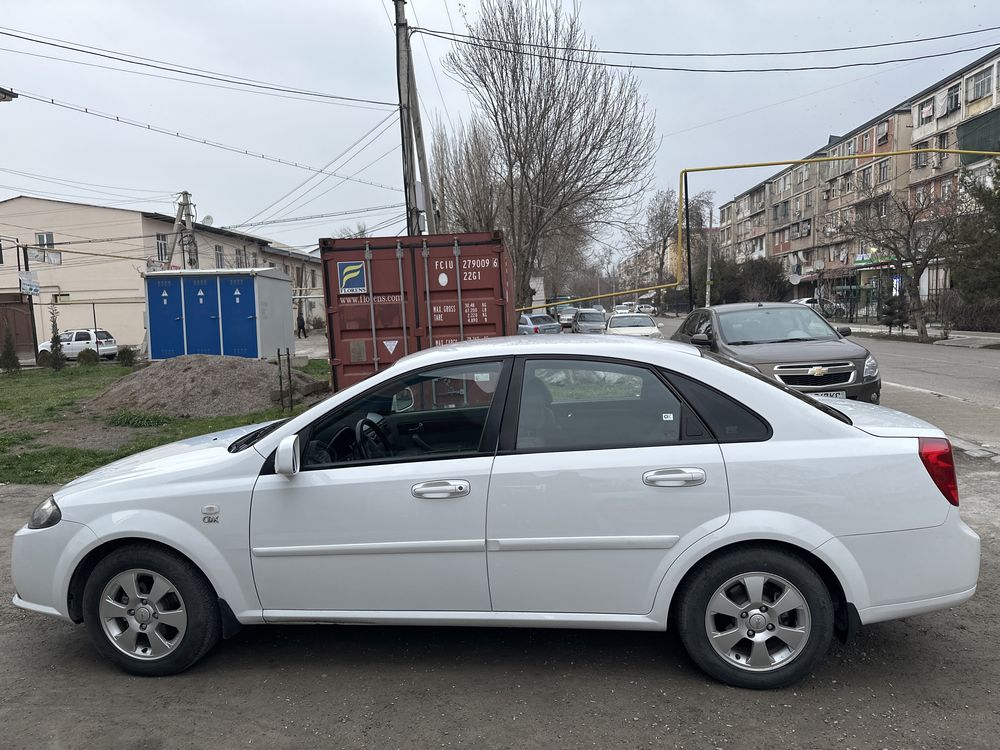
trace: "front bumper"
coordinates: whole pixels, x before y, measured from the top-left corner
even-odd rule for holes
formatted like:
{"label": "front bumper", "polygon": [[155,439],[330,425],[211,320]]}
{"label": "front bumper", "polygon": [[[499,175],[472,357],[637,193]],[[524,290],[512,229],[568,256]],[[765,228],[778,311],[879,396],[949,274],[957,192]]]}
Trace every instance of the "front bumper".
{"label": "front bumper", "polygon": [[69,583],[73,572],[88,549],[92,548],[97,541],[96,535],[85,525],[67,520],[62,520],[53,526],[45,529],[29,529],[25,526],[14,534],[11,555],[11,572],[15,593],[12,601],[16,606],[32,611],[69,620],[68,603]]}

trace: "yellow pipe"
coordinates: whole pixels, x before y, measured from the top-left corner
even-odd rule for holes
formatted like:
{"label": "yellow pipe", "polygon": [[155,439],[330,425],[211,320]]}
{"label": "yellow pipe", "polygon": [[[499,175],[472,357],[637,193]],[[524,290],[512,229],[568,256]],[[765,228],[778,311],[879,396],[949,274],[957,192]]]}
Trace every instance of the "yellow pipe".
{"label": "yellow pipe", "polygon": [[596,295],[556,301],[527,307],[515,308],[517,312],[523,312],[562,305],[572,305],[575,303],[607,298],[656,290],[675,287],[679,282],[672,282],[667,284],[645,287],[622,290]]}
{"label": "yellow pipe", "polygon": [[684,179],[687,173],[717,171],[748,168],[756,168],[865,159],[876,160],[889,157],[925,153],[936,153],[1000,157],[1000,152],[960,149],[925,148],[921,149],[898,150],[874,153],[855,154],[847,156],[831,156],[800,159],[688,168],[680,170],[680,184],[678,192],[677,253],[677,266],[675,278],[680,279],[682,266],[681,257],[684,202]]}

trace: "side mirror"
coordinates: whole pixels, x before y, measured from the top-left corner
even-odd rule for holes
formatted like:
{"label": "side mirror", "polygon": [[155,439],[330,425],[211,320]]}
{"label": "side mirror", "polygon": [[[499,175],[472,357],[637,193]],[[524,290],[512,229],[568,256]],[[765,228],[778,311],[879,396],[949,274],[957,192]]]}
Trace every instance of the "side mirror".
{"label": "side mirror", "polygon": [[852,335],[852,329],[848,326],[841,326],[836,329],[839,334],[845,337]]}
{"label": "side mirror", "polygon": [[411,388],[407,386],[395,394],[392,401],[391,412],[396,413],[405,412],[413,408],[415,401],[414,395]]}
{"label": "side mirror", "polygon": [[291,435],[282,439],[278,445],[275,455],[275,472],[280,475],[291,477],[299,472],[300,464],[300,444],[298,435]]}
{"label": "side mirror", "polygon": [[664,326],[664,324],[662,323],[657,323],[657,327],[659,328],[663,328]]}
{"label": "side mirror", "polygon": [[703,333],[695,333],[690,338],[690,343],[699,346],[710,346],[712,342],[712,338],[709,334]]}

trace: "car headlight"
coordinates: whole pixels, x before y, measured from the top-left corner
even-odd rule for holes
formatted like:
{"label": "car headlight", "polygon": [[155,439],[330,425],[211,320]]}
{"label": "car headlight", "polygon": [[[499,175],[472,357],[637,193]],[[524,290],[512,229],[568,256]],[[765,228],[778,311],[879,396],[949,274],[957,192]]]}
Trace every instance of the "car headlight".
{"label": "car headlight", "polygon": [[879,372],[877,360],[871,355],[869,355],[865,362],[863,375],[864,379],[871,379],[877,377]]}
{"label": "car headlight", "polygon": [[61,512],[52,495],[35,507],[28,525],[28,529],[43,529],[56,525],[61,519]]}

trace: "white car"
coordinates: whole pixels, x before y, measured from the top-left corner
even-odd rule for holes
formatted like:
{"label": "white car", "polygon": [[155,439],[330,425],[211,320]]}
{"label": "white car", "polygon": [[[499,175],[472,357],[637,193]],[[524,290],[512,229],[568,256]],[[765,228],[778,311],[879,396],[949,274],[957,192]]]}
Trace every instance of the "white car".
{"label": "white car", "polygon": [[644,303],[640,304],[636,307],[636,312],[642,313],[650,315],[654,315],[657,313],[657,309],[653,304]]}
{"label": "white car", "polygon": [[14,605],[84,625],[98,651],[131,674],[164,675],[183,671],[242,624],[310,622],[676,630],[696,664],[718,680],[752,689],[785,686],[808,675],[825,655],[835,633],[847,638],[862,625],[953,607],[975,594],[980,558],[979,538],[960,519],[951,447],[941,430],[917,419],[870,404],[812,399],[690,345],[608,337],[522,336],[435,347],[407,357],[289,420],[181,441],[118,461],[73,481],[40,504],[12,542]]}
{"label": "white car", "polygon": [[608,318],[606,332],[612,334],[658,339],[664,338],[658,324],[648,315],[637,313],[617,313]]}
{"label": "white car", "polygon": [[[76,359],[81,351],[88,349],[96,351],[101,358],[114,359],[117,354],[117,345],[113,336],[105,329],[70,329],[59,334],[59,339],[62,346],[62,350],[67,359]],[[47,340],[39,344],[38,351],[51,351],[51,340]]]}

